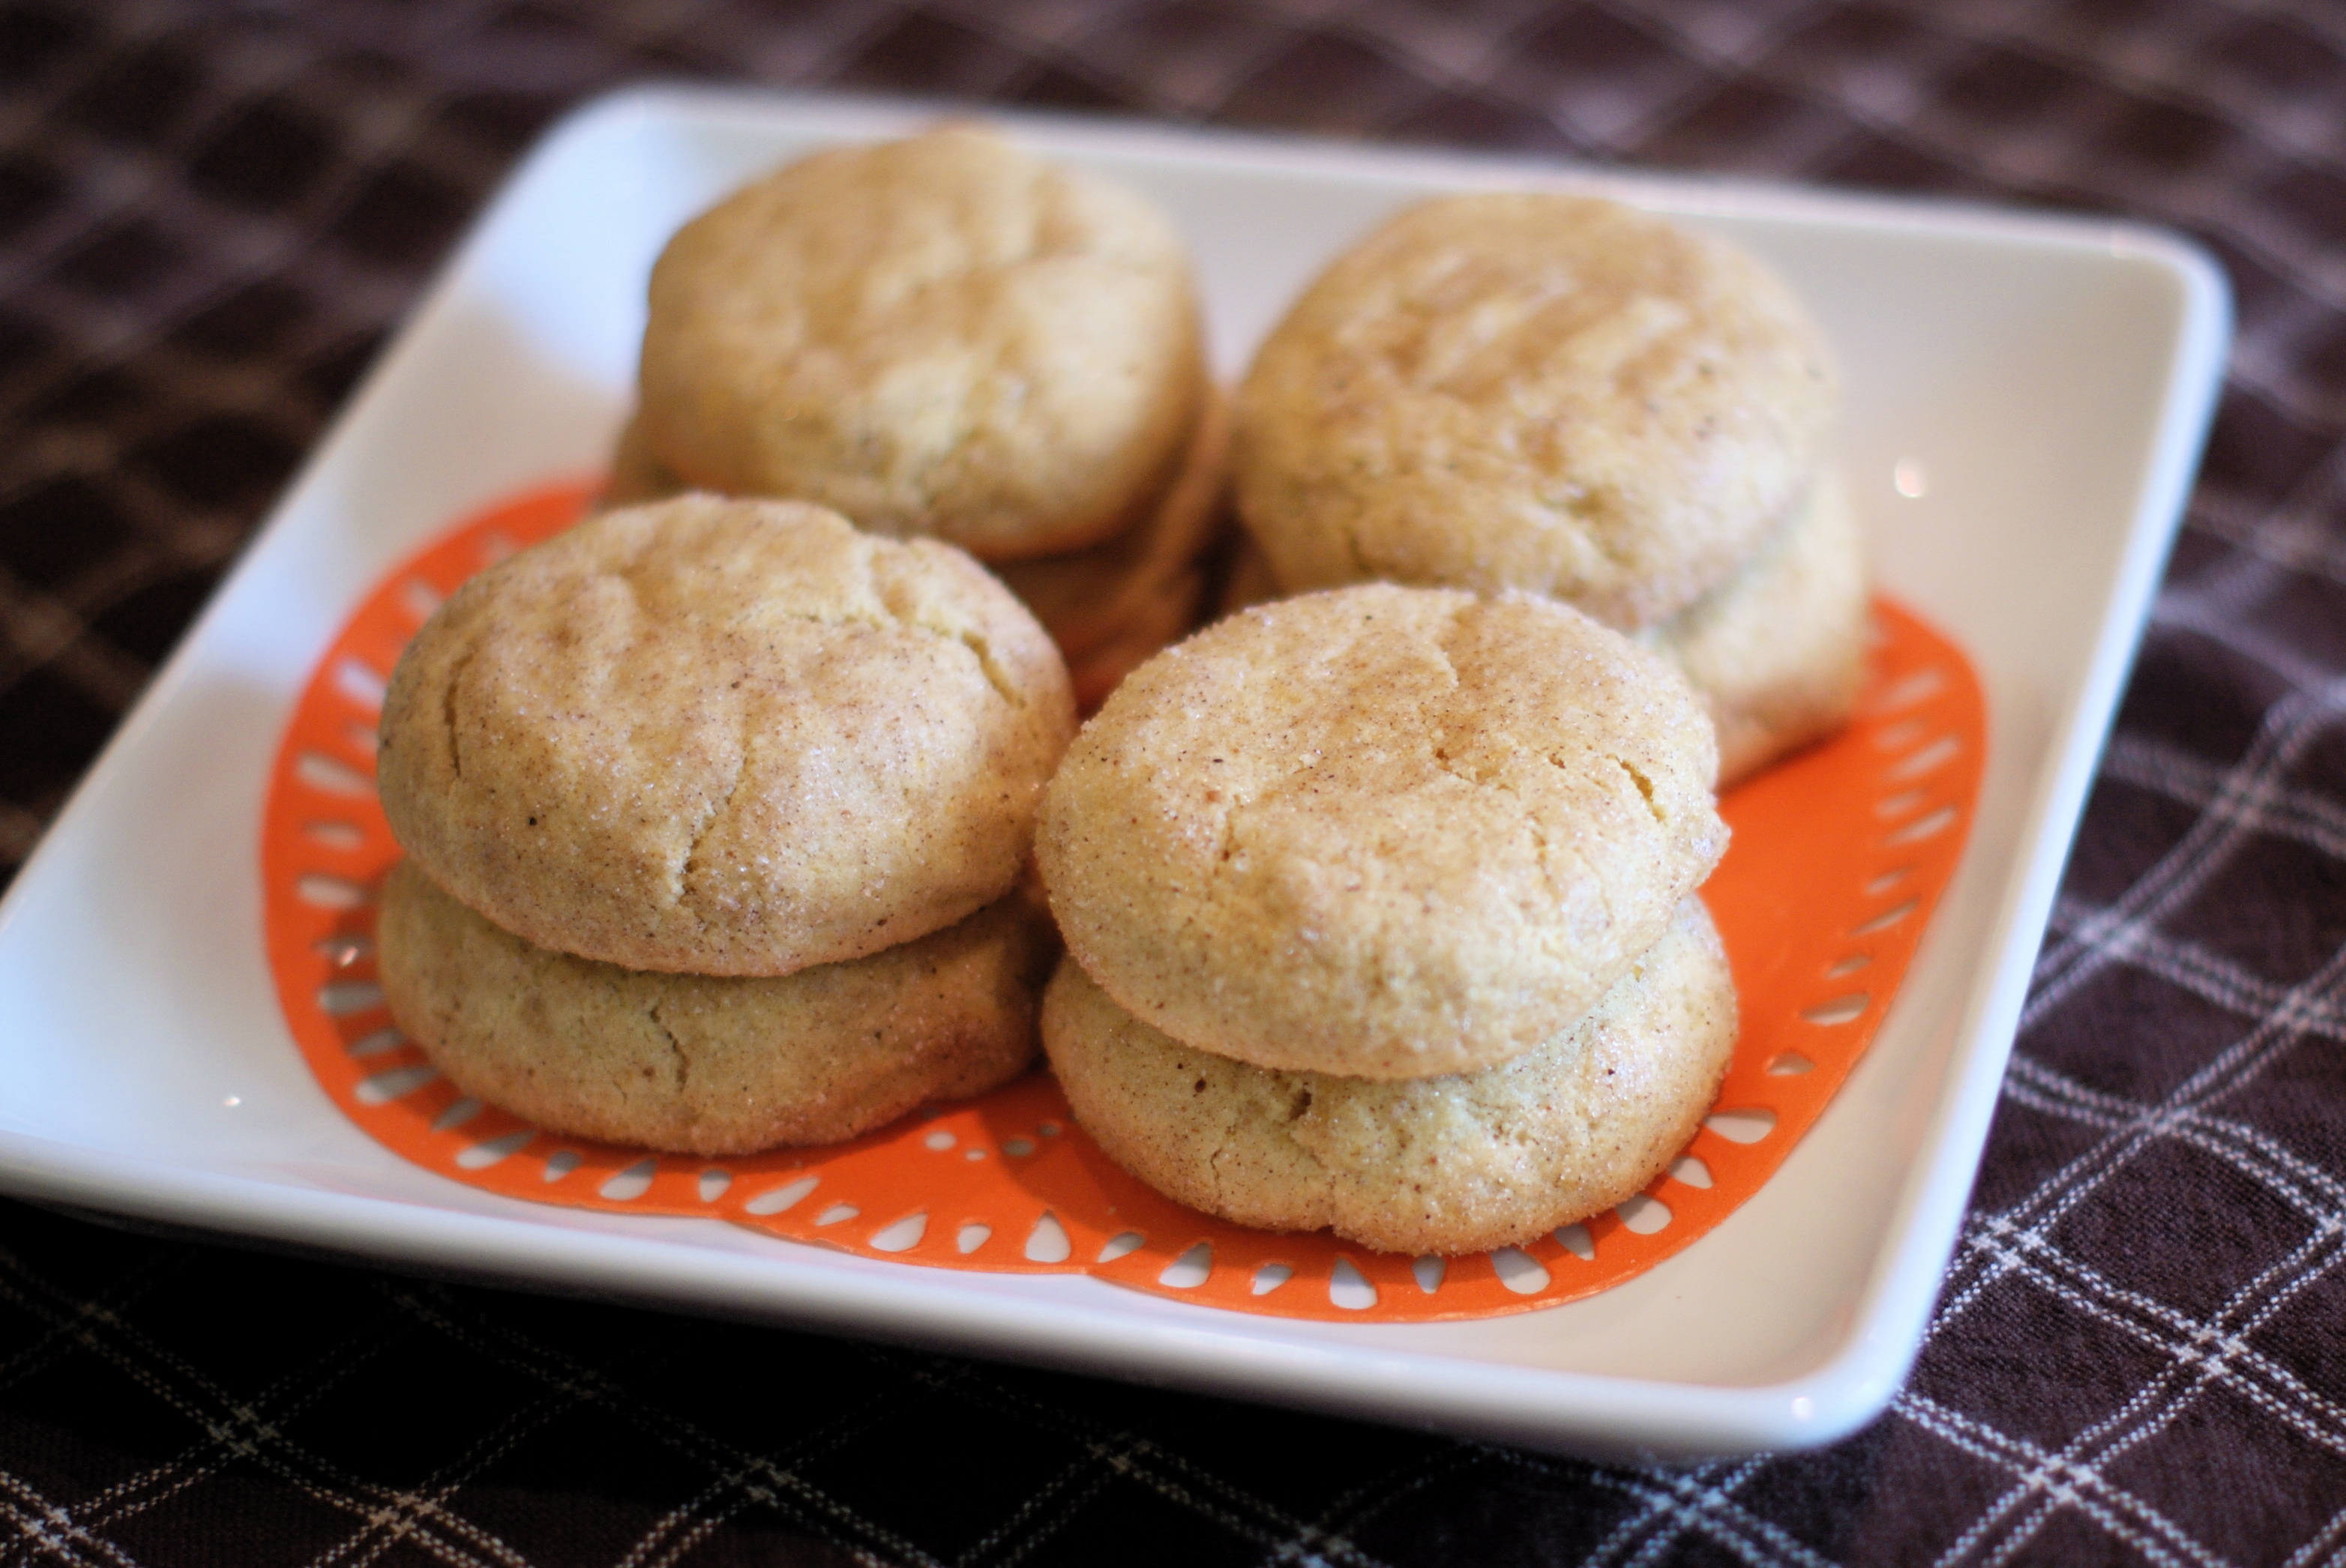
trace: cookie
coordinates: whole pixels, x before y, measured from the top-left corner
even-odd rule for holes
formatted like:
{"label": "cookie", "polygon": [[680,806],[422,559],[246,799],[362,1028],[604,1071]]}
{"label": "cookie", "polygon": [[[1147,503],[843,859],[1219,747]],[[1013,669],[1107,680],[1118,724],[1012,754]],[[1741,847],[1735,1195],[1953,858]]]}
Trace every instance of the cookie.
{"label": "cookie", "polygon": [[1800,498],[1819,462],[1838,393],[1822,338],[1781,280],[1739,249],[1609,201],[1554,194],[1484,194],[1432,201],[1402,213],[1327,269],[1262,344],[1239,394],[1233,463],[1239,513],[1290,591],[1378,578],[1488,592],[1515,587],[1562,597],[1622,630],[1643,626],[1684,608],[1728,577]]}
{"label": "cookie", "polygon": [[378,933],[381,980],[394,1020],[458,1088],[557,1134],[707,1156],[741,1154],[782,1144],[835,1143],[883,1125],[924,1101],[974,1096],[1018,1074],[1034,1055],[1035,993],[1056,944],[1024,899],[1014,895],[939,932],[857,960],[814,966],[780,978],[722,978],[634,971],[545,950],[499,929],[438,889],[413,860],[401,861],[383,883]]}
{"label": "cookie", "polygon": [[1079,735],[1049,788],[1036,851],[1053,911],[1076,960],[1119,1004],[1178,1040],[1260,1066],[1397,1079],[1472,1070],[1508,1059],[1570,1027],[1660,935],[1726,845],[1711,789],[1717,762],[1711,722],[1677,672],[1582,614],[1545,598],[1371,585],[1279,601],[1220,621],[1136,669]]}
{"label": "cookie", "polygon": [[1087,550],[998,565],[995,572],[1037,617],[1067,658],[1079,708],[1095,708],[1131,668],[1196,625],[1205,592],[1205,558],[1226,518],[1229,413],[1227,401],[1214,393],[1196,426],[1181,473],[1138,529]]}
{"label": "cookie", "polygon": [[876,533],[944,537],[990,560],[1078,549],[1124,533],[1148,513],[1179,469],[1207,384],[1195,290],[1184,249],[1169,220],[1148,201],[1114,183],[1046,164],[982,128],[952,125],[904,141],[821,151],[754,183],[681,229],[652,271],[639,375],[645,432],[658,458],[695,488],[820,501]]}
{"label": "cookie", "polygon": [[1185,1045],[1121,1010],[1072,962],[1063,962],[1044,1001],[1043,1033],[1050,1062],[1079,1124],[1120,1166],[1176,1200],[1242,1225],[1290,1232],[1323,1229],[1379,1251],[1454,1254],[1518,1244],[1621,1202],[1647,1185],[1693,1135],[1717,1093],[1736,1041],[1736,1002],[1726,957],[1700,901],[1685,900],[1668,930],[1574,1027],[1502,1064],[1474,1073],[1392,1082],[1253,1067]]}
{"label": "cookie", "polygon": [[976,563],[949,545],[874,539],[817,506],[695,495],[599,514],[472,579],[420,631],[395,667],[382,713],[377,782],[393,835],[454,897],[533,944],[634,968],[719,975],[770,975],[862,956],[953,923],[1009,891],[1026,859],[1039,795],[1074,727],[1064,663],[1033,617]]}
{"label": "cookie", "polygon": [[1862,530],[1842,484],[1830,473],[1818,478],[1801,504],[1737,575],[1691,607],[1640,634],[1641,643],[1674,662],[1708,706],[1718,729],[1722,789],[1843,726],[1853,710],[1865,669],[1869,597]]}

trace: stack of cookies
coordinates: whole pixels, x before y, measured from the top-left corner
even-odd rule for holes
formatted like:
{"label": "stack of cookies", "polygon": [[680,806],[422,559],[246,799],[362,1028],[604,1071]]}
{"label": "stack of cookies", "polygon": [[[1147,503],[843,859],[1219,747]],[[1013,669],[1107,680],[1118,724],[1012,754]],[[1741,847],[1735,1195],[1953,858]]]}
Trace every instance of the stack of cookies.
{"label": "stack of cookies", "polygon": [[383,810],[408,858],[384,884],[378,934],[381,978],[396,1022],[462,1089],[560,1133],[708,1156],[850,1137],[931,1098],[974,1095],[1015,1075],[1033,1056],[1035,995],[1054,940],[1021,888],[1041,793],[1075,727],[1066,669],[1048,637],[1011,595],[957,548],[872,537],[811,504],[693,496],[605,513],[480,575],[451,597],[419,633],[396,667],[382,712],[378,775]]}
{"label": "stack of cookies", "polygon": [[1096,701],[1124,671],[1191,625],[1204,596],[1199,559],[1220,516],[1229,421],[1207,374],[1191,268],[1173,225],[1152,204],[1117,185],[1040,162],[984,129],[953,125],[903,141],[819,152],[750,185],[679,229],[654,268],[640,363],[639,408],[615,453],[613,498],[625,503],[685,489],[809,500],[834,508],[868,532],[952,541],[1000,572],[1058,641],[1084,700]]}
{"label": "stack of cookies", "polygon": [[1261,346],[1238,400],[1234,464],[1238,511],[1260,558],[1240,570],[1255,596],[1377,579],[1492,593],[1515,588],[1562,598],[1675,661],[1703,695],[1719,728],[1722,778],[1729,782],[1840,726],[1852,707],[1862,668],[1867,596],[1859,528],[1823,455],[1839,394],[1822,337],[1783,282],[1741,249],[1609,201],[1546,193],[1447,198],[1404,211],[1325,270]]}
{"label": "stack of cookies", "polygon": [[1037,862],[1068,951],[1044,1003],[1045,1047],[1079,1122],[1118,1164],[1177,1200],[1247,1226],[1335,1233],[1378,1249],[1450,1254],[1515,1244],[1623,1200],[1647,1183],[1693,1133],[1722,1078],[1737,1031],[1733,986],[1717,933],[1695,892],[1727,841],[1715,805],[1716,742],[1703,704],[1671,667],[1591,618],[1547,597],[1372,585],[1283,599],[1227,618],[1137,668],[1084,728],[1049,788],[1037,836]]}

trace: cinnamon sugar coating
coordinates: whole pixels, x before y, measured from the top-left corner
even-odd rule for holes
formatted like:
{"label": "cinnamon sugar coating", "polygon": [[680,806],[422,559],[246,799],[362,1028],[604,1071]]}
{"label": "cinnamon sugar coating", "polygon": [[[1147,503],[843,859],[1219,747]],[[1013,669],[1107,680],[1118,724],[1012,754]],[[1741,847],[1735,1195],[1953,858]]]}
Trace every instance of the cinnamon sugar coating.
{"label": "cinnamon sugar coating", "polygon": [[1391,1079],[1471,1070],[1515,1056],[1571,1026],[1669,925],[1674,909],[1712,868],[1727,840],[1711,793],[1717,760],[1711,724],[1694,695],[1667,665],[1575,610],[1545,599],[1371,585],[1283,600],[1226,618],[1131,674],[1071,747],[1044,803],[1036,855],[1054,911],[1076,960],[1124,1008],[1182,1042],[1260,1066]]}
{"label": "cinnamon sugar coating", "polygon": [[395,668],[382,712],[378,783],[393,835],[451,894],[536,945],[638,969],[769,976],[863,955],[953,923],[1010,891],[1026,860],[1040,794],[1074,727],[1066,667],[1047,637],[1006,590],[959,550],[933,542],[878,540],[811,505],[691,496],[602,514],[473,578],[421,630]]}
{"label": "cinnamon sugar coating", "polygon": [[876,533],[941,536],[990,560],[1077,549],[1120,534],[1145,515],[1178,469],[1207,386],[1198,312],[1187,255],[1168,219],[1148,200],[1115,183],[1040,161],[982,127],[950,125],[906,140],[821,151],[749,186],[678,230],[653,269],[639,375],[645,440],[656,458],[694,488],[820,501]]}
{"label": "cinnamon sugar coating", "polygon": [[1800,497],[1818,464],[1837,399],[1835,372],[1821,337],[1783,282],[1739,248],[1609,201],[1555,193],[1463,195],[1403,211],[1327,269],[1261,345],[1240,392],[1234,458],[1239,512],[1290,592],[1376,578],[1490,592],[1516,587],[1558,596],[1625,630],[1678,612],[1724,580]]}

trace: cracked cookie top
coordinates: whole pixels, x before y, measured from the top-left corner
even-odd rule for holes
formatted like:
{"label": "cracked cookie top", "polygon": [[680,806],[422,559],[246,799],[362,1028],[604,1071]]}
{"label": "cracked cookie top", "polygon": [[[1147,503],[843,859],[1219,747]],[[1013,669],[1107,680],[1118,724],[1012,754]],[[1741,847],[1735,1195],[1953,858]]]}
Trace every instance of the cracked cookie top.
{"label": "cracked cookie top", "polygon": [[1036,851],[1055,915],[1076,961],[1120,1006],[1176,1040],[1259,1066],[1391,1079],[1474,1070],[1512,1058],[1571,1026],[1668,927],[1677,904],[1706,877],[1727,840],[1715,804],[1716,739],[1700,702],[1673,669],[1582,614],[1545,599],[1372,585],[1287,599],[1231,616],[1153,659],[1127,677],[1071,747],[1046,798]]}
{"label": "cracked cookie top", "polygon": [[1678,611],[1726,578],[1800,496],[1819,462],[1839,393],[1823,339],[1784,283],[1743,250],[1609,201],[1553,194],[1489,194],[1432,201],[1401,214],[1326,270],[1261,345],[1239,396],[1234,455],[1238,506],[1289,591],[1379,578],[1489,592],[1516,587],[1563,597],[1619,629],[1634,629]]}
{"label": "cracked cookie top", "polygon": [[818,152],[750,186],[682,228],[664,250],[652,274],[638,379],[648,447],[690,485],[820,501],[876,533],[942,536],[991,560],[1078,549],[1114,535],[1143,516],[1177,473],[1207,384],[1198,314],[1188,257],[1169,219],[1126,188],[1042,162],[981,127],[951,125],[907,140]]}
{"label": "cracked cookie top", "polygon": [[536,945],[640,970],[771,976],[872,952],[951,924],[1011,890],[1027,857],[1040,793],[1075,726],[1065,664],[1033,617],[973,560],[943,544],[877,540],[814,505],[689,496],[597,515],[469,581],[420,631],[395,667],[382,713],[377,782],[398,841],[443,888],[491,921]]}

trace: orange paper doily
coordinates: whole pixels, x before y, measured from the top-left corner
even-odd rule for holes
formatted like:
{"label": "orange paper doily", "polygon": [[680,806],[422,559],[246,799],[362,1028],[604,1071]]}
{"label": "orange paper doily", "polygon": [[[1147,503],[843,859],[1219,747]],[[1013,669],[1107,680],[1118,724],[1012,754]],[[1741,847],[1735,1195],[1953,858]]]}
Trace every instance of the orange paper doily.
{"label": "orange paper doily", "polygon": [[401,648],[435,606],[471,573],[574,522],[597,487],[581,482],[540,489],[469,519],[393,573],[352,616],[303,691],[273,769],[261,839],[267,952],[291,1032],[321,1086],[349,1117],[389,1149],[451,1179],[516,1198],[617,1211],[723,1217],[783,1237],[918,1265],[1001,1272],[1084,1272],[1141,1290],[1241,1311],[1321,1319],[1421,1321],[1489,1316],[1547,1307],[1607,1288],[1684,1248],[1756,1192],[1816,1118],[1876,1032],[1966,839],[1984,761],[1984,710],[1975,676],[1956,647],[1892,602],[1877,601],[1872,676],[1857,720],[1841,736],[1733,790],[1722,802],[1733,845],[1703,892],[1727,942],[1740,997],[1742,1033],[1718,1105],[1692,1142],[1639,1197],[1523,1247],[1442,1260],[1373,1254],[1330,1237],[1249,1231],[1170,1203],[1111,1165],[1074,1124],[1053,1080],[1040,1071],[977,1100],[931,1110],[844,1145],[716,1161],[558,1137],[458,1093],[392,1024],[373,975],[373,890],[398,855],[372,790],[373,735],[385,681]]}

